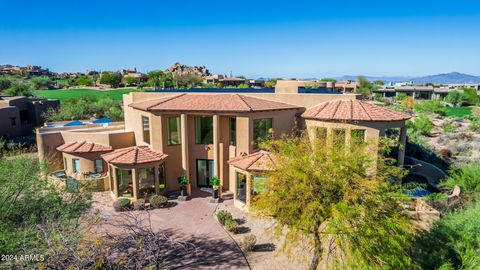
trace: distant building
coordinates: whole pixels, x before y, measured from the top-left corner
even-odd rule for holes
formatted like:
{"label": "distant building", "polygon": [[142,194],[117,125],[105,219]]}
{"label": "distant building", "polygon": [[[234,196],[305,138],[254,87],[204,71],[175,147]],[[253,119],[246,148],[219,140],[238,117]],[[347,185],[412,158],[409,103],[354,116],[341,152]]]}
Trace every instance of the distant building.
{"label": "distant building", "polygon": [[121,70],[121,74],[123,78],[136,78],[140,80],[140,82],[146,82],[148,78],[147,77],[146,75],[140,72],[138,72],[136,68],[132,68],[134,69],[123,69]]}
{"label": "distant building", "polygon": [[4,74],[9,75],[15,75],[22,74],[22,73],[28,76],[39,76],[43,75],[48,76],[53,74],[47,69],[44,69],[39,66],[29,65],[25,67],[9,65],[8,64],[6,65],[0,65],[0,75]]}
{"label": "distant building", "polygon": [[397,86],[393,88],[383,88],[375,90],[372,92],[382,94],[383,97],[394,97],[401,93],[405,94],[414,98],[423,99],[441,99],[445,98],[448,93],[456,89],[451,89],[447,87],[422,86],[421,86]]}
{"label": "distant building", "polygon": [[52,100],[33,98],[29,98],[21,96],[0,96],[0,137],[13,138],[19,136],[25,136],[33,133],[34,128],[43,125],[44,122],[42,116],[49,108],[55,108],[59,106],[59,100]]}

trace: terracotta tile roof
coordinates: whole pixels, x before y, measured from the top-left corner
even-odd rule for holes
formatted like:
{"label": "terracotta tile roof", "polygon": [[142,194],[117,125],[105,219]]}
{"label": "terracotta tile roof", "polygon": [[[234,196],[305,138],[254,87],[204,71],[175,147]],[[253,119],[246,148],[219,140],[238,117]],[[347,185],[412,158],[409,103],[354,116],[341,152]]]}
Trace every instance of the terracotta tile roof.
{"label": "terracotta tile roof", "polygon": [[59,152],[60,151],[68,153],[83,153],[98,152],[102,152],[111,151],[112,147],[96,143],[83,141],[79,141],[75,142],[69,142],[62,145],[56,148]]}
{"label": "terracotta tile roof", "polygon": [[395,111],[368,103],[363,101],[355,100],[334,100],[330,101],[324,102],[305,111],[302,115],[303,118],[311,119],[330,120],[359,121],[393,121],[406,120],[410,118],[410,116],[400,112]]}
{"label": "terracotta tile roof", "polygon": [[249,155],[245,154],[235,157],[229,160],[228,163],[234,166],[243,170],[250,171],[259,171],[272,170],[274,167],[274,163],[272,158],[269,152],[261,150],[260,151],[253,153]]}
{"label": "terracotta tile roof", "polygon": [[298,106],[274,101],[237,94],[181,94],[163,98],[133,103],[128,106],[145,111],[189,111],[193,112],[198,111],[221,112],[252,112],[277,110],[294,109],[303,108]]}
{"label": "terracotta tile roof", "polygon": [[163,160],[169,155],[165,154],[156,152],[152,150],[147,146],[134,146],[132,147],[122,148],[106,154],[100,156],[107,162],[112,164],[129,165],[141,164],[154,162],[158,162]]}

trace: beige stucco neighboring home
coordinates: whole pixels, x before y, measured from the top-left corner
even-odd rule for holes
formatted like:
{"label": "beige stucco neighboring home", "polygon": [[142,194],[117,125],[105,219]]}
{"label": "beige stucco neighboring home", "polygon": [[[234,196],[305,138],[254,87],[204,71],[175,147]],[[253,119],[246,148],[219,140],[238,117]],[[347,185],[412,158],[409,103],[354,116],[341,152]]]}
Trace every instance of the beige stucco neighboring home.
{"label": "beige stucco neighboring home", "polygon": [[[82,127],[44,127],[36,130],[40,157],[45,158],[52,163],[59,163],[69,176],[81,178],[83,173],[101,172],[107,176],[109,189],[113,198],[126,197],[134,200],[153,194],[161,194],[179,190],[178,178],[184,174],[188,180],[187,190],[190,195],[195,189],[211,188],[210,180],[217,176],[220,181],[219,190],[223,199],[233,198],[239,208],[247,210],[255,192],[259,192],[257,182],[267,180],[261,177],[263,171],[274,169],[274,162],[269,153],[258,148],[257,141],[270,137],[277,139],[298,129],[307,129],[311,137],[320,136],[350,143],[352,136],[365,140],[376,139],[385,135],[390,128],[399,129],[401,145],[405,145],[405,121],[409,116],[357,100],[358,96],[353,94],[317,94],[299,93],[286,88],[281,83],[274,93],[183,93],[163,91],[153,92],[133,92],[123,96],[125,123],[110,123],[106,126],[90,124]],[[399,147],[398,164],[403,165],[404,147]]]}

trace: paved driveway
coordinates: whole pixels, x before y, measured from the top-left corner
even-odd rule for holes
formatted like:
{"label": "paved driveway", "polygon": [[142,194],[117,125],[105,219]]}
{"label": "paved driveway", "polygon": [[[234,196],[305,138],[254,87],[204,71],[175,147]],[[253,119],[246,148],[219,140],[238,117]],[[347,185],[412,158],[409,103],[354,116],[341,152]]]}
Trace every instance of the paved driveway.
{"label": "paved driveway", "polygon": [[[196,248],[196,255],[192,256],[191,251],[187,256],[180,254],[171,259],[170,265],[175,269],[249,269],[248,265],[240,249],[215,219],[213,214],[218,204],[213,204],[209,202],[208,194],[197,193],[197,196],[186,202],[182,202],[174,201],[175,205],[169,208],[160,209],[156,209],[148,211],[153,229],[171,235],[177,240],[183,240],[193,244]],[[107,219],[115,219],[121,217],[121,214],[113,212],[111,205],[111,201],[106,193],[94,195],[94,207],[100,210],[102,215]],[[146,211],[135,211],[143,215],[148,216]]]}

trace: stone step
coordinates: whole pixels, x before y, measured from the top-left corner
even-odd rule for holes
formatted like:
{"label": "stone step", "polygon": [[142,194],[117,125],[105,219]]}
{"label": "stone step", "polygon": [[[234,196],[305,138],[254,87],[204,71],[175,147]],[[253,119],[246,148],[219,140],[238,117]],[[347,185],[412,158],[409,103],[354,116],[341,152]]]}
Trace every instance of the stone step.
{"label": "stone step", "polygon": [[229,191],[224,191],[226,192],[222,192],[221,197],[222,200],[229,200],[234,198],[234,196],[233,192]]}

